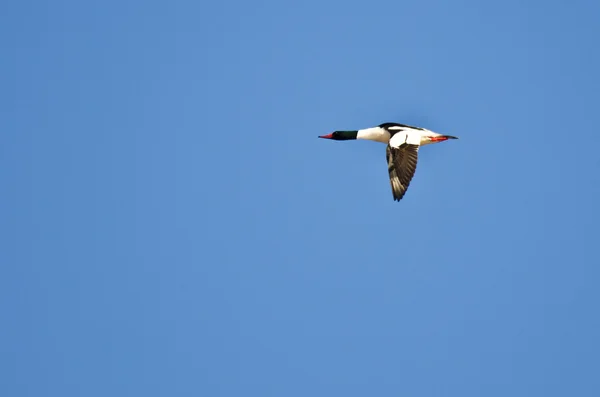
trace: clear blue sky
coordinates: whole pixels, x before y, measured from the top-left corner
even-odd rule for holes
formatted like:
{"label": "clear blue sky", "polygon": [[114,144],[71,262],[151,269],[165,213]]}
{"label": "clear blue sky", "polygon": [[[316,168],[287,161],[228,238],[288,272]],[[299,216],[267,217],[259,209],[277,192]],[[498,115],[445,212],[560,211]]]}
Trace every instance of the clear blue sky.
{"label": "clear blue sky", "polygon": [[[0,7],[0,132],[0,395],[8,397],[200,396],[205,397],[503,396],[600,396],[600,237],[599,74],[600,4],[596,1],[305,1],[122,1],[86,2],[5,1]],[[316,138],[333,130],[362,128],[389,121],[420,125],[461,139],[422,148],[416,177],[401,203],[392,201],[383,145],[371,142],[333,142]]]}

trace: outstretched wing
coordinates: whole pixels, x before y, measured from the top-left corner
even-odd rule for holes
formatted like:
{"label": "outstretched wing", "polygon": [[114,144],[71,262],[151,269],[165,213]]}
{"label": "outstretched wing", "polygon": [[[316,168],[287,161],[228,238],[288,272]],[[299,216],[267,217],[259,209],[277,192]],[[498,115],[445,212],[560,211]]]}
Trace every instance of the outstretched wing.
{"label": "outstretched wing", "polygon": [[394,135],[387,146],[386,153],[390,180],[393,196],[395,201],[400,201],[404,196],[415,173],[417,167],[419,144],[416,144],[417,140],[402,133]]}

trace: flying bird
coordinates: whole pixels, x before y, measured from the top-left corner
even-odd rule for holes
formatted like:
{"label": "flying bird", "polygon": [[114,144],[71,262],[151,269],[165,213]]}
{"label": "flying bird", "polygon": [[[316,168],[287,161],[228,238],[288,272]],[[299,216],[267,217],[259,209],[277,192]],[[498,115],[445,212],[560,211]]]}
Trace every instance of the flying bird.
{"label": "flying bird", "polygon": [[420,146],[442,142],[451,139],[459,139],[454,136],[440,134],[426,129],[393,122],[387,122],[374,127],[356,130],[338,131],[318,137],[320,138],[338,140],[351,140],[364,139],[387,144],[386,155],[389,175],[393,197],[395,201],[400,201],[404,196],[415,173],[418,160],[418,153]]}

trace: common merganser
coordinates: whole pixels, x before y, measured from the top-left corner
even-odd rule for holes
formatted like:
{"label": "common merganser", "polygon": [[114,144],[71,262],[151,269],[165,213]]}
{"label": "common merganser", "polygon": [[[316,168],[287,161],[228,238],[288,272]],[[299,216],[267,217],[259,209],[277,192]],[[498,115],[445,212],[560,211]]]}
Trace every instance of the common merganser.
{"label": "common merganser", "polygon": [[337,131],[330,134],[319,136],[319,138],[338,140],[349,140],[364,139],[387,144],[386,155],[391,186],[394,200],[399,201],[403,198],[416,171],[419,146],[442,142],[451,139],[459,139],[454,136],[440,134],[426,129],[393,122],[387,122],[375,127],[357,130]]}

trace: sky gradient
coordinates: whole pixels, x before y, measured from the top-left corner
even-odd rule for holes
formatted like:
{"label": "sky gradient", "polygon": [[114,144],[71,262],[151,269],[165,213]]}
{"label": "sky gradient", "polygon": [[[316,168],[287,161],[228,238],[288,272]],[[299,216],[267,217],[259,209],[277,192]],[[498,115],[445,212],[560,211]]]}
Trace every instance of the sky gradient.
{"label": "sky gradient", "polygon": [[[99,3],[60,1],[7,1],[0,6],[0,109],[0,187],[3,199],[0,205],[0,396],[15,397],[197,396],[208,397],[406,396],[593,397],[600,395],[600,264],[599,243],[600,163],[598,144],[600,3],[593,1],[387,1],[225,2],[110,0]],[[389,121],[422,126],[460,139],[421,148],[416,176],[401,203],[392,201],[383,144],[362,141],[336,142],[316,138],[333,131],[364,128]]]}

